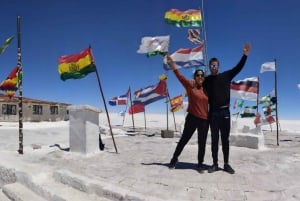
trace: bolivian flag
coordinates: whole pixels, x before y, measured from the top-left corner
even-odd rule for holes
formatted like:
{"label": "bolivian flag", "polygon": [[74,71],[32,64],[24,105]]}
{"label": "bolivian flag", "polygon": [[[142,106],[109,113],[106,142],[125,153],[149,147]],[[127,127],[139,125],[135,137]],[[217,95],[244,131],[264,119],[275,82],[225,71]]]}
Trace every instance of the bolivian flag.
{"label": "bolivian flag", "polygon": [[181,11],[177,9],[171,9],[165,13],[165,21],[168,25],[169,24],[179,27],[201,27],[202,25],[202,19],[200,10],[192,9],[187,10],[185,11]]}
{"label": "bolivian flag", "polygon": [[60,75],[61,80],[66,81],[64,80],[71,79],[80,79],[84,77],[90,73],[96,71],[96,67],[94,63],[92,55],[91,48],[90,47],[83,50],[79,53],[77,54],[61,56],[59,59],[58,71]]}
{"label": "bolivian flag", "polygon": [[9,98],[13,97],[15,93],[18,89],[18,79],[20,75],[19,74],[19,68],[18,66],[14,68],[8,76],[0,85],[0,90],[5,91],[5,92],[9,97]]}

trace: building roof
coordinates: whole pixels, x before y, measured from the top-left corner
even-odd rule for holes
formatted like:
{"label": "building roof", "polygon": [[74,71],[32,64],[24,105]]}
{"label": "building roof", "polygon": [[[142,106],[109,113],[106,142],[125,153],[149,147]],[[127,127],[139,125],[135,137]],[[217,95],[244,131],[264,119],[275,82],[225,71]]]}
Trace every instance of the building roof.
{"label": "building roof", "polygon": [[[35,99],[24,97],[22,97],[22,101],[25,103],[31,103],[48,104],[54,104],[67,105],[71,105],[71,104],[59,102],[49,101]],[[15,96],[14,96],[10,98],[6,95],[0,93],[0,102],[10,102],[15,103],[19,102],[19,97]]]}

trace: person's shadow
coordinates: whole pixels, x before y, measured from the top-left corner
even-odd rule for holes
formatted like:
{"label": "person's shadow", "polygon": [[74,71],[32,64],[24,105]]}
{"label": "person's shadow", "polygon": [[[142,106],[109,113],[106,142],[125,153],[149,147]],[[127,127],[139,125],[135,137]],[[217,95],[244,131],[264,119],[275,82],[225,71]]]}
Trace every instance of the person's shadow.
{"label": "person's shadow", "polygon": [[[186,162],[177,162],[176,165],[175,169],[187,169],[198,170],[197,165],[198,164]],[[152,166],[150,165],[164,166],[168,168],[169,167],[169,163],[158,163],[152,162],[154,163],[142,163],[140,164],[145,165]],[[208,170],[210,166],[205,164],[203,164],[204,168],[204,170]]]}

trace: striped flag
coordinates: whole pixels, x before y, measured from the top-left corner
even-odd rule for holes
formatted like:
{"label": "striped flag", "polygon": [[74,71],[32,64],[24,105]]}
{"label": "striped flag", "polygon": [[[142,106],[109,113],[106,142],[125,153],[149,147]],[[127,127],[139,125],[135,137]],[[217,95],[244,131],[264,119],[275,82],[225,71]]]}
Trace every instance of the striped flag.
{"label": "striped flag", "polygon": [[18,66],[14,68],[8,76],[0,85],[0,90],[5,91],[9,98],[13,97],[15,93],[18,89],[18,82],[19,76],[23,76],[21,75],[19,75],[19,68]]}
{"label": "striped flag", "polygon": [[90,47],[83,50],[79,53],[70,55],[61,56],[59,59],[58,71],[60,75],[61,80],[66,81],[64,80],[71,79],[80,79],[84,77],[90,73],[96,71],[96,67],[93,60],[91,48]]}
{"label": "striped flag", "polygon": [[[178,67],[179,68],[181,67],[186,68],[202,66],[204,65],[203,49],[203,45],[200,45],[200,46],[190,49],[186,48],[182,48],[178,50],[172,54],[170,56]],[[164,61],[164,68],[165,70],[169,70],[171,69],[168,65],[165,56]]]}
{"label": "striped flag", "polygon": [[249,117],[254,117],[256,116],[256,112],[257,106],[246,106],[245,105],[244,110],[242,114],[240,114],[242,118]]}
{"label": "striped flag", "polygon": [[165,13],[165,22],[168,24],[173,25],[177,27],[201,27],[202,25],[202,19],[200,10],[192,9],[187,10],[185,11],[181,11],[177,9],[171,9]]}
{"label": "striped flag", "polygon": [[171,99],[170,98],[170,102],[171,112],[176,112],[182,109],[183,109],[183,96],[181,95],[177,95],[179,96],[176,96]]}
{"label": "striped flag", "polygon": [[251,77],[243,80],[233,81],[231,82],[230,89],[231,97],[233,98],[237,98],[245,100],[253,101],[257,101],[259,83],[257,77]]}
{"label": "striped flag", "polygon": [[188,40],[193,43],[196,44],[203,44],[204,42],[204,40],[201,40],[200,37],[200,29],[188,29]]}
{"label": "striped flag", "polygon": [[167,95],[166,80],[160,80],[158,84],[145,87],[145,88],[138,90],[134,92],[135,96],[135,98],[133,101],[134,104],[139,104],[144,105],[144,106],[154,102],[162,99],[166,97]]}

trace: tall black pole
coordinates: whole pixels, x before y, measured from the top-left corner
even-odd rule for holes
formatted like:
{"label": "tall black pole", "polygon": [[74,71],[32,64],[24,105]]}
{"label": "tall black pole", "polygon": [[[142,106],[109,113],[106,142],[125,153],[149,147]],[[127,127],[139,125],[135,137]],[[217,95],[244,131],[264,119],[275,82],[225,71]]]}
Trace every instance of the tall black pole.
{"label": "tall black pole", "polygon": [[22,72],[21,54],[21,18],[19,15],[17,18],[17,29],[18,43],[17,54],[18,62],[17,60],[17,65],[19,69],[18,76],[18,80],[19,98],[18,108],[19,110],[19,148],[18,152],[19,154],[23,154],[23,115],[22,92],[22,78],[23,70]]}

